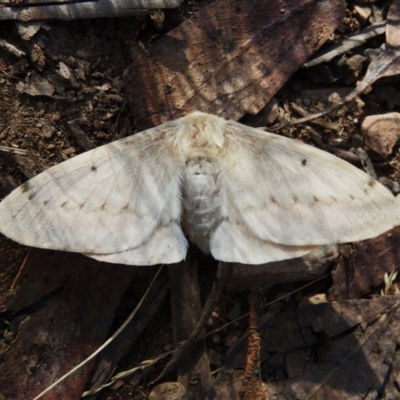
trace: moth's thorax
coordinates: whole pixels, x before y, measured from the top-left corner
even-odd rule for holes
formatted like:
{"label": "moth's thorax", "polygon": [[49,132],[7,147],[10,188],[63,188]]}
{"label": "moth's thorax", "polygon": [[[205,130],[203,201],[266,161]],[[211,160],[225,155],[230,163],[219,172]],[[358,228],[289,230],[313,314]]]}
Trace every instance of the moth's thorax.
{"label": "moth's thorax", "polygon": [[202,157],[207,158],[215,157],[223,146],[224,142],[224,136],[225,126],[227,121],[215,116],[211,116],[200,112],[194,112],[178,120],[176,126],[176,132],[175,147],[179,150],[186,160]]}
{"label": "moth's thorax", "polygon": [[210,253],[209,244],[211,235],[215,228],[219,220],[219,208],[217,200],[218,196],[217,185],[217,172],[212,159],[202,158],[194,158],[186,161],[186,166],[182,189],[182,199],[183,207],[182,224],[185,231],[191,241],[195,243],[204,253]]}

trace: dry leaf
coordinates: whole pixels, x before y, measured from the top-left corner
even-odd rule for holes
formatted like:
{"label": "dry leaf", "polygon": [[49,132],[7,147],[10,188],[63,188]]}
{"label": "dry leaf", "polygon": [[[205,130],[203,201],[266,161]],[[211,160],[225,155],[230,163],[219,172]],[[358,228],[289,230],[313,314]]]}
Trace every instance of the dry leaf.
{"label": "dry leaf", "polygon": [[195,110],[200,110],[237,120],[246,113],[254,114],[261,110],[290,77],[329,37],[344,15],[344,9],[342,0],[305,0],[241,1],[219,0],[203,8],[194,16],[156,42],[133,62],[124,73],[125,86],[129,104],[139,127],[153,126]]}

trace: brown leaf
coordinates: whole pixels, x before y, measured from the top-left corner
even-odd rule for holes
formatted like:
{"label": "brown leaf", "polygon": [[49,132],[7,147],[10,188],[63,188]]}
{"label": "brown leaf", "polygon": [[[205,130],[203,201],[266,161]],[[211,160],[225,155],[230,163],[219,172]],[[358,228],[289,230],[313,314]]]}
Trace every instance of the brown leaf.
{"label": "brown leaf", "polygon": [[[112,323],[116,307],[133,276],[135,269],[122,266],[103,264],[79,254],[33,249],[21,276],[21,282],[8,302],[8,310],[18,312],[10,322],[7,341],[10,345],[2,354],[2,362],[0,366],[0,385],[2,394],[9,400],[33,398],[94,351],[104,340]],[[48,399],[58,398],[79,399],[83,390],[92,366],[92,361],[54,389],[47,395]]]}
{"label": "brown leaf", "polygon": [[351,263],[346,264],[345,258],[340,258],[338,264],[332,274],[333,282],[333,286],[329,293],[329,300],[335,300],[354,299],[359,298],[370,292],[371,288],[382,284],[384,279],[384,274],[389,273],[393,270],[398,270],[400,263],[400,226],[391,231],[383,234],[375,238],[356,243],[354,245],[354,254]]}
{"label": "brown leaf", "polygon": [[289,78],[321,45],[328,38],[343,16],[344,9],[342,0],[329,1],[303,0],[268,1],[256,0],[250,2],[219,0],[202,9],[192,18],[170,32],[151,46],[146,54],[141,54],[125,71],[124,76],[129,105],[141,128],[161,123],[195,110],[199,110],[238,120],[245,113],[254,114],[261,110]]}

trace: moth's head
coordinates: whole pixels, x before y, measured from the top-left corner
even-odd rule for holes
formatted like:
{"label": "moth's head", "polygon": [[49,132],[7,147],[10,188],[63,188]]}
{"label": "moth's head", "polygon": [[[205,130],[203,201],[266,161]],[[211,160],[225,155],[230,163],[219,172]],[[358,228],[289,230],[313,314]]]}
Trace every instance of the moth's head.
{"label": "moth's head", "polygon": [[196,111],[181,118],[176,121],[177,127],[177,145],[180,146],[184,153],[189,154],[195,149],[202,149],[207,153],[211,152],[217,147],[222,148],[224,142],[225,126],[227,122],[226,120],[220,117],[213,115]]}
{"label": "moth's head", "polygon": [[206,113],[199,111],[194,111],[181,118],[180,119],[180,120],[184,120],[191,121],[196,124],[212,124],[226,122],[223,118],[215,115]]}

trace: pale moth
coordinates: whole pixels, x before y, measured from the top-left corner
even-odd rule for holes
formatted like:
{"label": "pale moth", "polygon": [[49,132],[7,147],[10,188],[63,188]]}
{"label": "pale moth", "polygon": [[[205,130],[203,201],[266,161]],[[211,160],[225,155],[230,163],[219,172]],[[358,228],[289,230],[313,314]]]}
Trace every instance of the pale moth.
{"label": "pale moth", "polygon": [[137,265],[178,262],[185,258],[188,246],[187,237],[203,251],[222,261],[249,264],[259,264],[302,256],[310,251],[314,246],[362,240],[376,236],[400,224],[400,203],[389,190],[357,168],[330,154],[297,141],[203,113],[195,112],[184,117],[84,153],[47,170],[20,186],[0,203],[1,232],[15,241],[30,246],[83,253],[100,261]]}

